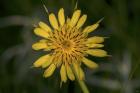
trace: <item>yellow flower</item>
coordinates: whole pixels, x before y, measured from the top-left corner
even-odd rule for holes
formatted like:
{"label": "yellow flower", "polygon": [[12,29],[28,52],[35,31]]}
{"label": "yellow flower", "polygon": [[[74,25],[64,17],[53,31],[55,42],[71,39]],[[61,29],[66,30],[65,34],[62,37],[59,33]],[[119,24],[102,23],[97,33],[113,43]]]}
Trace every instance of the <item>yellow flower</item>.
{"label": "yellow flower", "polygon": [[35,50],[40,50],[49,51],[49,54],[47,51],[47,54],[41,57],[35,62],[33,63],[34,67],[41,67],[46,69],[44,73],[44,77],[50,77],[54,72],[56,68],[60,67],[60,72],[61,80],[62,82],[66,82],[68,80],[66,79],[75,80],[76,76],[79,80],[83,80],[85,79],[85,75],[84,72],[81,67],[82,63],[88,67],[92,69],[98,67],[98,64],[91,60],[86,58],[87,54],[98,57],[103,57],[107,56],[107,52],[101,49],[98,49],[104,47],[104,45],[102,44],[100,44],[104,42],[104,37],[97,36],[89,37],[90,38],[87,37],[89,33],[94,31],[99,25],[99,21],[96,23],[92,25],[88,26],[83,29],[82,25],[83,26],[87,18],[87,15],[85,14],[81,16],[81,10],[75,10],[71,18],[66,18],[64,14],[64,10],[65,9],[61,8],[58,13],[58,21],[54,13],[49,14],[49,21],[52,27],[48,26],[47,24],[43,22],[39,22],[39,26],[34,29],[34,33],[39,36],[43,38],[43,39],[32,45],[32,48]]}

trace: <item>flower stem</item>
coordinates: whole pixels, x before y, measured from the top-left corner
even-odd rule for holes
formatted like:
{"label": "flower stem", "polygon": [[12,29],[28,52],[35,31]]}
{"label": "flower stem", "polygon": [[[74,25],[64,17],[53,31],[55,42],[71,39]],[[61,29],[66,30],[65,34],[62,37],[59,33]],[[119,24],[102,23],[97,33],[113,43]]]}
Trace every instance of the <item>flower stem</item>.
{"label": "flower stem", "polygon": [[84,81],[82,80],[78,80],[78,82],[83,92],[84,93],[89,93],[89,91]]}
{"label": "flower stem", "polygon": [[80,80],[78,79],[78,75],[77,75],[75,70],[73,66],[74,65],[71,66],[77,80],[83,92],[84,93],[89,93],[89,91],[84,81],[85,80]]}

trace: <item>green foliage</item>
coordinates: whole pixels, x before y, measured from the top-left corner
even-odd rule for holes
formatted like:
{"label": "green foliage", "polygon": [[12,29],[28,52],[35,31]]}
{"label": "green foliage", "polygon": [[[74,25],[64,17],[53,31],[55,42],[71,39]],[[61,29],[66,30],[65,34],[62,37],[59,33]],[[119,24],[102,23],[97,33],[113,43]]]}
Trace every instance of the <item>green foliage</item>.
{"label": "green foliage", "polygon": [[[108,37],[105,42],[105,46],[104,49],[107,50],[111,57],[99,59],[88,56],[94,61],[98,60],[100,67],[96,70],[90,71],[85,68],[86,74],[86,82],[89,89],[91,93],[139,93],[140,89],[140,72],[139,74],[140,68],[140,48],[139,50],[140,45],[139,41],[140,37],[140,30],[139,32],[140,26],[140,0],[78,0],[78,8],[82,10],[82,12],[88,15],[87,24],[91,24],[95,22],[104,17],[104,19],[101,23],[101,25],[92,35],[99,35],[103,36]],[[46,79],[42,77],[43,69],[32,68],[32,63],[43,54],[42,52],[38,53],[32,50],[31,46],[35,39],[38,39],[33,33],[34,26],[41,20],[48,21],[48,16],[43,7],[40,0],[1,0],[0,3],[0,93],[81,93],[81,91],[77,83],[78,82],[73,82],[69,81],[68,83],[62,85],[60,89],[60,81],[59,72],[55,73],[52,78]],[[50,12],[58,12],[59,8],[64,7],[67,15],[71,15],[74,9],[76,1],[74,0],[44,0],[44,3]]]}

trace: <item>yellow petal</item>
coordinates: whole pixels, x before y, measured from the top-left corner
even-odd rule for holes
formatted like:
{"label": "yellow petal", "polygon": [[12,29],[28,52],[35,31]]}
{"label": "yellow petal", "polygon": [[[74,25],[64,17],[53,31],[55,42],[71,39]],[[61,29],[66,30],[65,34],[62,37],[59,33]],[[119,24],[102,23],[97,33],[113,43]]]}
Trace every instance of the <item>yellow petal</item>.
{"label": "yellow petal", "polygon": [[86,42],[87,43],[100,43],[104,42],[104,37],[94,36],[95,37],[88,38]]}
{"label": "yellow petal", "polygon": [[61,79],[62,82],[66,82],[67,80],[66,69],[64,65],[62,64],[60,71]]}
{"label": "yellow petal", "polygon": [[51,32],[52,31],[50,27],[45,23],[43,22],[39,22],[39,26],[43,29],[48,32]]}
{"label": "yellow petal", "polygon": [[53,57],[54,65],[55,63],[57,67],[61,66],[62,62],[62,57],[63,59],[62,53],[57,53],[54,55],[54,59]]}
{"label": "yellow petal", "polygon": [[87,18],[87,15],[83,15],[79,20],[76,27],[79,29],[79,28],[83,26]]}
{"label": "yellow petal", "polygon": [[87,48],[101,48],[105,46],[102,44],[87,44],[85,45],[89,47]]}
{"label": "yellow petal", "polygon": [[97,22],[96,24],[90,25],[92,26],[88,26],[82,31],[85,33],[89,33],[95,30],[99,25]]}
{"label": "yellow petal", "polygon": [[68,19],[66,21],[69,26],[70,23],[70,18],[66,18]]}
{"label": "yellow petal", "polygon": [[84,72],[80,66],[79,78],[80,80],[84,80],[85,79],[85,75]]}
{"label": "yellow petal", "polygon": [[34,44],[33,43],[32,48],[35,50],[45,49],[47,46],[47,44],[46,43],[38,42]]}
{"label": "yellow petal", "polygon": [[49,51],[55,48],[53,47],[55,46],[49,46],[45,48],[44,51]]}
{"label": "yellow petal", "polygon": [[99,65],[94,62],[84,57],[83,56],[82,62],[88,67],[92,69],[95,68],[99,67],[97,66]]}
{"label": "yellow petal", "polygon": [[100,25],[98,24],[105,18],[103,18],[101,19],[94,24],[90,26],[87,26],[83,31],[83,32],[88,34],[89,33],[95,30],[96,29],[98,29],[96,28]]}
{"label": "yellow petal", "polygon": [[58,22],[54,14],[52,12],[49,16],[49,19],[50,23],[54,29],[58,29]]}
{"label": "yellow petal", "polygon": [[34,31],[35,34],[42,37],[47,38],[49,37],[49,34],[44,30],[40,28],[35,28]]}
{"label": "yellow petal", "polygon": [[87,53],[93,56],[102,57],[103,57],[107,56],[107,52],[103,50],[99,49],[90,49],[86,51]]}
{"label": "yellow petal", "polygon": [[80,68],[79,64],[75,63],[73,63],[73,68],[74,66],[73,70],[74,69],[76,76],[77,74],[78,80],[79,78],[80,72]]}
{"label": "yellow petal", "polygon": [[56,68],[55,64],[51,64],[45,71],[44,73],[44,77],[46,77],[46,78],[51,76],[54,72]]}
{"label": "yellow petal", "polygon": [[58,13],[58,19],[61,26],[63,26],[65,22],[65,19],[64,10],[65,9],[61,8]]}
{"label": "yellow petal", "polygon": [[73,15],[70,21],[70,26],[73,27],[74,27],[79,19],[81,12],[80,10],[76,10],[73,14]]}
{"label": "yellow petal", "polygon": [[53,56],[51,56],[49,55],[46,61],[42,64],[42,68],[45,68],[49,66],[53,61],[52,62]]}
{"label": "yellow petal", "polygon": [[62,61],[59,57],[59,60],[58,58],[56,62],[55,60],[57,67],[61,66],[62,62]]}
{"label": "yellow petal", "polygon": [[32,66],[36,67],[40,67],[41,66],[48,60],[49,56],[50,55],[46,55],[41,57],[40,58],[32,64],[34,65]]}
{"label": "yellow petal", "polygon": [[72,71],[70,66],[68,65],[66,65],[66,69],[68,78],[73,81],[74,79],[75,81],[75,77],[73,71]]}
{"label": "yellow petal", "polygon": [[41,43],[47,43],[48,40],[46,39],[42,39],[38,41]]}

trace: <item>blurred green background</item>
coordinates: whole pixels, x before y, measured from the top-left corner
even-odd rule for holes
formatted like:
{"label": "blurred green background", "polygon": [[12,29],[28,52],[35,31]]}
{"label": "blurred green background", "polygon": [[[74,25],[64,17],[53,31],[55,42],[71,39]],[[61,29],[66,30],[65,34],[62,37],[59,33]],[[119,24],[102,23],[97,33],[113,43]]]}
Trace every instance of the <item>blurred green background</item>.
{"label": "blurred green background", "polygon": [[[101,23],[101,25],[95,32],[89,35],[98,35],[102,36],[109,37],[105,42],[105,49],[112,56],[105,58],[98,58],[90,57],[100,65],[99,69],[94,70],[84,69],[86,73],[86,79],[85,81],[91,93],[140,93],[140,0],[78,0],[78,7],[81,11],[89,16],[85,25],[89,25],[94,23],[103,17],[105,18]],[[58,70],[51,78],[46,79],[42,77],[43,70],[39,68],[32,68],[32,63],[44,53],[31,50],[31,45],[39,38],[33,34],[33,30],[34,26],[41,20],[48,22],[48,16],[45,11],[42,5],[40,0],[0,0],[0,93],[82,93],[82,92],[77,82],[73,82],[69,81],[60,88],[60,79]],[[65,10],[65,14],[71,17],[75,4],[76,0],[43,0],[49,11],[56,13],[62,6]]]}

